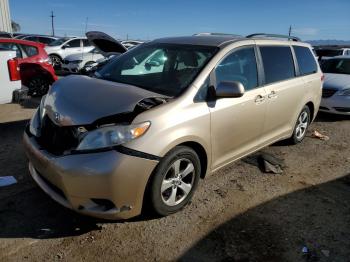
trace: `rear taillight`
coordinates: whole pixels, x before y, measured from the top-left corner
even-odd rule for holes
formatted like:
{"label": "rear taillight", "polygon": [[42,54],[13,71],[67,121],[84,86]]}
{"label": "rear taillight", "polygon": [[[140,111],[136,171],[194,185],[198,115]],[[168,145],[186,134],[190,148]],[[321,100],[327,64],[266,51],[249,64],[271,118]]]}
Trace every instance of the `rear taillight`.
{"label": "rear taillight", "polygon": [[7,61],[8,65],[9,75],[11,81],[16,81],[21,80],[20,75],[20,70],[18,65],[18,61],[15,59],[11,59]]}
{"label": "rear taillight", "polygon": [[324,74],[322,74],[321,77],[321,81],[323,82],[325,78]]}

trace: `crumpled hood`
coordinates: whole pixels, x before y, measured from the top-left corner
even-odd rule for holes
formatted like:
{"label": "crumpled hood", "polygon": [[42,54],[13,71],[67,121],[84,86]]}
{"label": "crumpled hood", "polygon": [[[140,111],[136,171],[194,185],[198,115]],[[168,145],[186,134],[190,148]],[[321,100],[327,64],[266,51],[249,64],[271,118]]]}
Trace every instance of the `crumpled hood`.
{"label": "crumpled hood", "polygon": [[52,121],[61,126],[84,125],[91,124],[97,120],[106,117],[122,113],[132,112],[139,101],[146,98],[153,97],[158,97],[161,95],[134,86],[98,79],[92,78],[85,76],[69,76],[58,81],[51,87],[44,104],[45,112]]}
{"label": "crumpled hood", "polygon": [[342,74],[325,73],[325,80],[323,86],[325,88],[329,88],[334,89],[341,90],[345,89],[350,88],[350,75]]}

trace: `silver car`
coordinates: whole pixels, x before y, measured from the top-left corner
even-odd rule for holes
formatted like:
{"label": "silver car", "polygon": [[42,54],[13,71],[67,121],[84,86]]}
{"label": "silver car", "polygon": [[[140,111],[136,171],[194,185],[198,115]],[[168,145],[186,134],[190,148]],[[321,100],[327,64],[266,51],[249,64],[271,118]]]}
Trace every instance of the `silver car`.
{"label": "silver car", "polygon": [[320,107],[320,111],[338,114],[346,115],[350,115],[350,56],[338,56],[333,58],[326,60],[321,64],[322,69],[325,74],[325,81],[323,86],[323,90],[322,99]]}

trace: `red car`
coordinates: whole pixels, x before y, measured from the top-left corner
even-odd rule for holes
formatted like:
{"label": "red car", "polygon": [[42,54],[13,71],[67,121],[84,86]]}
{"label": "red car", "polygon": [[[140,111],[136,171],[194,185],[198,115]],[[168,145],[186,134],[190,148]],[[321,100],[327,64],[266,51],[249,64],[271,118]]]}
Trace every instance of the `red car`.
{"label": "red car", "polygon": [[28,87],[28,94],[31,95],[38,95],[38,96],[46,94],[51,84],[58,79],[52,66],[49,62],[48,56],[44,48],[45,45],[40,43],[29,41],[17,39],[5,38],[0,38],[0,49],[16,51],[16,56],[20,70],[20,74],[22,82],[22,84]]}

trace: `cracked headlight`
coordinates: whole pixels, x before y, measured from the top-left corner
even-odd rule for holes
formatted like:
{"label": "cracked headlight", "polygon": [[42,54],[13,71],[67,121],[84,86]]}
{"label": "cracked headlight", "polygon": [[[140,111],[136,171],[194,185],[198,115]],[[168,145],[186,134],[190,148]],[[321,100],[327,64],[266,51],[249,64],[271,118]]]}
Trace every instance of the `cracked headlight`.
{"label": "cracked headlight", "polygon": [[340,96],[350,96],[350,89],[345,89],[341,91],[337,94]]}
{"label": "cracked headlight", "polygon": [[86,132],[86,133],[81,140],[79,146],[78,144],[77,150],[92,150],[99,149],[108,148],[122,144],[126,143],[137,138],[141,136],[148,130],[150,126],[150,122],[144,122],[139,124],[125,125],[114,125],[102,127],[92,131]]}

